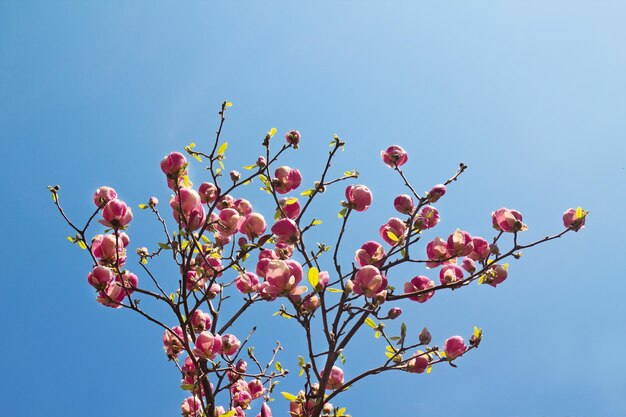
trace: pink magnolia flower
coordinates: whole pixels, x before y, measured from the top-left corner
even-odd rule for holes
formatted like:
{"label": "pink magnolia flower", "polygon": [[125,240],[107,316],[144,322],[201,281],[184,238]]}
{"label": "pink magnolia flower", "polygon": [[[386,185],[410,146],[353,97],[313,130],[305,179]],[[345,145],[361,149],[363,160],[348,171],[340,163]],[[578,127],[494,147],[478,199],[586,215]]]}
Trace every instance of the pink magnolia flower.
{"label": "pink magnolia flower", "polygon": [[[404,290],[405,294],[426,290],[434,287],[435,286],[434,282],[425,276],[417,276],[412,278],[410,282],[406,282],[404,285]],[[434,291],[429,291],[415,296],[409,297],[409,299],[422,303],[426,302],[434,295]]]}
{"label": "pink magnolia flower", "polygon": [[207,204],[212,204],[217,198],[219,194],[219,189],[212,183],[205,182],[200,185],[198,190],[202,203]]}
{"label": "pink magnolia flower", "polygon": [[293,145],[294,148],[297,149],[300,142],[301,136],[299,131],[295,130],[291,130],[291,131],[287,133],[285,137],[287,143]]}
{"label": "pink magnolia flower", "polygon": [[353,291],[357,294],[363,295],[370,298],[375,296],[379,293],[387,288],[387,280],[374,265],[366,265],[357,271],[355,275]]}
{"label": "pink magnolia flower", "polygon": [[265,277],[270,260],[279,259],[278,255],[273,251],[269,249],[264,249],[259,252],[259,260],[256,267],[256,274],[262,277]]}
{"label": "pink magnolia flower", "polygon": [[117,264],[118,268],[124,265],[126,258],[125,242],[121,234],[117,238],[112,234],[108,234],[106,235],[96,235],[92,240],[92,244],[91,249],[94,256],[99,259],[101,263],[113,265]]}
{"label": "pink magnolia flower", "polygon": [[475,261],[481,261],[486,260],[490,253],[490,245],[486,240],[481,237],[473,237],[472,240],[473,246],[473,250],[470,254],[466,255],[471,259]]}
{"label": "pink magnolia flower", "polygon": [[285,216],[290,219],[296,219],[300,213],[301,209],[300,205],[297,198],[293,197],[287,197],[279,200],[279,204],[282,210],[277,210],[277,217],[283,217]]}
{"label": "pink magnolia flower", "polygon": [[473,274],[476,270],[476,266],[474,260],[472,259],[468,256],[469,257],[465,257],[462,263],[462,268],[470,274]]}
{"label": "pink magnolia flower", "polygon": [[397,218],[390,218],[387,223],[384,224],[380,227],[379,232],[382,239],[389,244],[393,246],[400,244],[403,242],[407,227],[404,221]]}
{"label": "pink magnolia flower", "polygon": [[366,211],[372,203],[372,194],[370,190],[366,186],[362,185],[351,185],[346,188],[345,193],[346,198],[350,207],[354,210],[359,212]]}
{"label": "pink magnolia flower", "polygon": [[463,279],[463,273],[462,269],[458,266],[454,264],[445,264],[440,271],[440,283],[446,285],[455,283]]}
{"label": "pink magnolia flower", "polygon": [[452,257],[465,256],[470,254],[473,250],[473,243],[471,235],[467,232],[456,228],[456,231],[449,236],[447,242],[446,248],[448,257]]}
{"label": "pink magnolia flower", "polygon": [[105,306],[113,308],[122,308],[121,302],[122,303],[127,294],[124,288],[120,285],[114,281],[110,281],[106,286],[104,290],[99,293],[96,299],[97,302]]}
{"label": "pink magnolia flower", "polygon": [[96,266],[88,275],[88,283],[98,290],[104,290],[109,282],[113,281],[114,275],[112,270],[104,266]]}
{"label": "pink magnolia flower", "polygon": [[236,183],[241,178],[241,174],[240,172],[236,170],[233,170],[229,173],[231,181],[233,181],[233,183]]}
{"label": "pink magnolia flower", "polygon": [[407,194],[403,194],[397,196],[393,201],[394,207],[399,213],[404,214],[411,214],[414,209],[414,203],[411,197]]}
{"label": "pink magnolia flower", "polygon": [[404,149],[396,145],[392,145],[385,151],[381,151],[381,155],[383,162],[391,168],[403,166],[408,160],[408,155]]}
{"label": "pink magnolia flower", "polygon": [[298,169],[294,169],[287,166],[282,166],[277,168],[275,172],[275,181],[273,181],[275,191],[279,194],[285,194],[299,187],[302,179],[300,173]]}
{"label": "pink magnolia flower", "polygon": [[334,390],[339,388],[343,385],[344,381],[344,373],[342,369],[336,366],[333,366],[329,374],[327,383],[326,388],[328,390]]}
{"label": "pink magnolia flower", "polygon": [[189,231],[193,231],[199,229],[205,222],[206,218],[205,211],[202,205],[199,204],[191,209],[188,213],[184,213],[182,217],[178,210],[173,210],[173,216],[177,223],[181,225],[185,229]]}
{"label": "pink magnolia flower", "polygon": [[125,288],[125,292],[127,295],[131,295],[137,287],[138,283],[138,279],[137,275],[126,270],[121,273],[123,274],[115,276],[115,280],[117,283]]}
{"label": "pink magnolia flower", "polygon": [[197,370],[195,365],[193,362],[192,358],[188,356],[185,360],[183,366],[181,367],[181,371],[184,377],[191,376],[195,376]]}
{"label": "pink magnolia flower", "polygon": [[279,259],[285,260],[290,258],[293,254],[294,250],[294,246],[286,243],[279,242],[278,244],[277,242],[274,251],[278,256]]}
{"label": "pink magnolia flower", "polygon": [[423,373],[428,368],[429,364],[429,356],[423,353],[419,352],[413,355],[411,359],[407,363],[406,368],[407,372],[414,373]]}
{"label": "pink magnolia flower", "polygon": [[203,331],[197,336],[193,352],[196,357],[206,359],[213,359],[220,350],[222,345],[222,339],[218,335],[214,335],[208,331]]}
{"label": "pink magnolia flower", "polygon": [[262,383],[260,379],[255,379],[248,382],[247,387],[252,397],[252,399],[256,399],[262,397],[265,391],[265,390]]}
{"label": "pink magnolia flower", "polygon": [[504,281],[508,277],[508,273],[507,269],[509,264],[492,264],[490,268],[486,273],[484,277],[484,283],[490,285],[495,288]]}
{"label": "pink magnolia flower", "polygon": [[117,229],[127,226],[133,218],[132,210],[122,200],[114,199],[108,202],[104,207],[102,214],[104,221],[100,221],[103,225]]}
{"label": "pink magnolia flower", "polygon": [[[321,302],[319,296],[317,295],[312,295],[314,296],[306,297],[302,302],[300,306],[301,311],[304,313],[313,314],[319,307]],[[299,300],[296,301],[299,302]]]}
{"label": "pink magnolia flower", "polygon": [[515,232],[524,231],[528,229],[526,225],[522,223],[522,215],[519,211],[511,210],[507,208],[501,208],[492,213],[492,224],[495,229],[499,231],[508,232]]}
{"label": "pink magnolia flower", "polygon": [[259,237],[265,233],[267,225],[264,218],[261,214],[257,213],[253,213],[246,215],[240,225],[239,230],[240,232],[245,234],[250,239],[254,239]]}
{"label": "pink magnolia flower", "polygon": [[241,198],[239,198],[234,200],[233,205],[233,209],[234,208],[238,211],[241,216],[245,216],[251,214],[253,210],[252,204],[248,200]]}
{"label": "pink magnolia flower", "polygon": [[358,265],[361,267],[368,265],[373,265],[380,268],[383,264],[383,259],[386,255],[384,249],[382,245],[375,241],[369,241],[364,243],[361,248],[356,251],[355,259]]}
{"label": "pink magnolia flower", "polygon": [[165,349],[166,354],[170,359],[178,357],[183,350],[184,350],[184,346],[181,340],[184,340],[184,334],[182,329],[179,325],[165,331],[163,337],[164,351]]}
{"label": "pink magnolia flower", "polygon": [[468,349],[462,337],[460,336],[454,336],[447,339],[444,344],[444,350],[448,359],[453,360],[462,355]]}
{"label": "pink magnolia flower", "polygon": [[565,228],[571,229],[576,232],[583,228],[584,228],[587,213],[581,208],[576,209],[570,208],[564,212],[563,217],[563,223]]}
{"label": "pink magnolia flower", "polygon": [[154,208],[158,205],[159,201],[156,197],[153,196],[149,198],[148,203],[149,207]]}
{"label": "pink magnolia flower", "polygon": [[328,271],[319,271],[318,278],[318,283],[315,289],[319,291],[323,290],[328,284],[329,280],[330,280],[330,276]]}
{"label": "pink magnolia flower", "polygon": [[439,237],[435,237],[432,241],[427,244],[426,251],[427,257],[429,261],[425,264],[427,268],[431,268],[439,266],[443,262],[449,259],[447,251],[446,241]]}
{"label": "pink magnolia flower", "polygon": [[298,288],[297,285],[302,281],[302,267],[295,261],[291,260],[287,261],[277,260],[272,260],[268,263],[265,278],[268,285],[261,288],[273,297],[289,295],[297,295],[302,293],[304,287]]}
{"label": "pink magnolia flower", "polygon": [[205,313],[201,310],[198,309],[193,312],[191,321],[192,327],[195,333],[200,333],[211,328],[212,321],[210,314]]}
{"label": "pink magnolia flower", "polygon": [[276,242],[280,243],[295,244],[299,241],[300,235],[297,224],[293,220],[284,218],[279,220],[272,226],[271,231],[276,237]]}
{"label": "pink magnolia flower", "polygon": [[262,156],[259,156],[256,162],[256,164],[257,166],[262,168],[266,166],[267,164],[266,158]]}
{"label": "pink magnolia flower", "polygon": [[437,209],[431,206],[426,206],[422,208],[419,214],[415,219],[415,226],[421,230],[426,230],[432,228],[438,224],[440,219]]}
{"label": "pink magnolia flower", "polygon": [[170,201],[170,205],[172,209],[179,212],[183,212],[187,214],[193,209],[197,206],[201,204],[201,198],[198,192],[191,188],[180,188]]}
{"label": "pink magnolia flower", "polygon": [[187,165],[187,160],[181,153],[177,152],[172,152],[164,158],[161,162],[160,166],[162,171],[169,177],[175,178],[182,174]]}
{"label": "pink magnolia flower", "polygon": [[108,202],[117,198],[117,193],[113,188],[106,186],[101,186],[94,192],[93,199],[94,203],[97,207],[101,207]]}
{"label": "pink magnolia flower", "polygon": [[226,334],[221,337],[222,342],[220,351],[219,353],[230,356],[235,354],[239,350],[241,343],[237,338],[237,337],[231,334]]}
{"label": "pink magnolia flower", "polygon": [[[232,396],[233,400],[233,404],[236,408],[247,409],[252,399],[251,393],[246,390],[241,390],[236,392]],[[237,414],[234,415],[237,416]]]}
{"label": "pink magnolia flower", "polygon": [[421,344],[426,345],[430,344],[431,340],[432,342],[432,337],[429,331],[425,326],[420,333],[418,337]]}
{"label": "pink magnolia flower", "polygon": [[259,283],[259,279],[257,275],[253,273],[249,272],[244,272],[246,273],[241,274],[236,278],[235,283],[236,288],[242,293],[245,294],[251,293],[256,291]]}
{"label": "pink magnolia flower", "polygon": [[266,402],[264,402],[261,407],[260,413],[255,417],[273,417],[272,414],[272,412],[269,406]]}
{"label": "pink magnolia flower", "polygon": [[235,206],[235,199],[230,195],[227,194],[220,197],[217,202],[217,206],[218,210],[221,210],[229,208],[234,208]]}
{"label": "pink magnolia flower", "polygon": [[200,400],[197,396],[192,396],[187,398],[182,402],[181,407],[181,412],[184,417],[197,417],[201,415],[203,411],[202,408],[202,404]]}
{"label": "pink magnolia flower", "polygon": [[429,203],[434,203],[438,201],[446,192],[446,187],[442,184],[438,184],[431,188],[431,190],[426,193],[426,197]]}

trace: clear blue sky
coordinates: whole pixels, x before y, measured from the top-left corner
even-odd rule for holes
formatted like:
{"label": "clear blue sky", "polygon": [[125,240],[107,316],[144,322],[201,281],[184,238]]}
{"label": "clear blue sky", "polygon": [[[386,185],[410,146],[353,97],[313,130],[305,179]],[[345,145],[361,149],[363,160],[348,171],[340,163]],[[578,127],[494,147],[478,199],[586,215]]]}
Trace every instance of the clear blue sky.
{"label": "clear blue sky", "polygon": [[[53,208],[45,186],[60,183],[66,208],[77,219],[91,211],[91,194],[98,185],[111,184],[133,207],[155,194],[165,203],[169,195],[157,166],[162,156],[191,142],[207,146],[216,126],[216,111],[224,98],[233,102],[224,134],[230,143],[228,169],[254,162],[259,141],[270,127],[301,130],[303,147],[286,161],[301,168],[309,184],[334,132],[349,142],[335,169],[357,169],[375,194],[375,205],[348,228],[352,237],[344,253],[347,260],[362,241],[376,237],[379,225],[393,215],[391,200],[401,189],[401,183],[380,161],[380,149],[397,142],[411,153],[406,171],[420,191],[450,176],[462,160],[470,169],[438,205],[443,220],[433,234],[446,236],[458,226],[476,235],[491,236],[489,212],[504,205],[523,212],[530,240],[560,230],[563,209],[580,204],[591,211],[586,230],[527,253],[510,267],[510,277],[498,290],[482,286],[437,295],[426,305],[402,304],[410,331],[418,332],[426,324],[439,342],[453,334],[468,335],[475,324],[484,328],[485,339],[479,350],[458,361],[459,368],[437,367],[431,375],[389,374],[356,386],[339,401],[356,417],[402,415],[423,416],[616,417],[626,415],[626,338],[624,214],[626,207],[626,3],[622,1],[501,1],[354,1],[184,2],[3,1],[0,5],[0,136],[4,153],[2,171],[4,224],[0,353],[0,416],[176,416],[183,396],[176,370],[166,362],[160,344],[161,331],[126,312],[108,310],[95,303],[85,277],[91,264],[84,254],[64,240],[69,232]],[[354,373],[383,356],[384,346],[366,333],[348,356],[346,374]],[[148,213],[137,211],[131,230],[132,248],[156,241],[158,232]],[[326,204],[316,207],[330,234],[335,228],[340,193],[330,193]],[[285,324],[268,310],[255,344],[273,343],[275,327]],[[288,368],[298,353],[295,328],[287,327],[283,362]],[[388,278],[396,285],[424,271],[404,268]],[[192,172],[196,184],[203,180],[198,166]],[[277,405],[275,416],[287,414]]]}

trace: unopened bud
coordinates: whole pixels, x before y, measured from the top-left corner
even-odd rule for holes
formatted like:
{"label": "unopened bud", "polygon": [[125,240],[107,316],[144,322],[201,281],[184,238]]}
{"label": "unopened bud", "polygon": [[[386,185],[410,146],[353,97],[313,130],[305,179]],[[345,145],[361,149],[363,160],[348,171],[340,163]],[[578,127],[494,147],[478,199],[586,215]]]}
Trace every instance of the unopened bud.
{"label": "unopened bud", "polygon": [[420,343],[424,345],[428,345],[431,342],[432,338],[432,337],[429,331],[425,326],[422,331],[421,331],[419,335],[419,339]]}
{"label": "unopened bud", "polygon": [[395,319],[402,314],[402,312],[401,308],[397,307],[391,308],[388,314],[388,317],[393,320],[394,319]]}

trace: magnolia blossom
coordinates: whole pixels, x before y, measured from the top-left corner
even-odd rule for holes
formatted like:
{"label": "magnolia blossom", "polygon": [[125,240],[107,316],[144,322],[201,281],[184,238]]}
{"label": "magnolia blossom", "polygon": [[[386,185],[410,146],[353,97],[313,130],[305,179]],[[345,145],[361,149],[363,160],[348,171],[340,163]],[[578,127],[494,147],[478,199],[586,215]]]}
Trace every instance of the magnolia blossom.
{"label": "magnolia blossom", "polygon": [[191,321],[192,327],[195,333],[200,333],[211,328],[212,321],[210,314],[205,313],[199,309],[198,309],[193,312]]}
{"label": "magnolia blossom", "polygon": [[259,238],[266,230],[267,226],[264,217],[259,213],[250,213],[244,217],[240,224],[239,229],[240,232],[245,234],[250,239]]}
{"label": "magnolia blossom", "polygon": [[300,213],[301,209],[300,205],[297,198],[293,197],[286,197],[279,200],[279,206],[282,208],[279,210],[277,210],[277,217],[286,217],[290,219],[296,219]]}
{"label": "magnolia blossom", "polygon": [[205,359],[212,359],[220,352],[222,345],[222,338],[218,335],[214,335],[208,331],[203,331],[197,336],[194,349],[193,350],[194,356]]}
{"label": "magnolia blossom", "polygon": [[277,168],[275,172],[275,181],[273,181],[275,191],[279,194],[285,194],[299,187],[302,179],[300,173],[298,169],[294,169],[287,166],[282,166]]}
{"label": "magnolia blossom", "polygon": [[357,271],[355,275],[353,291],[357,294],[363,295],[366,297],[373,297],[387,288],[387,280],[375,266],[367,265]]}
{"label": "magnolia blossom", "polygon": [[490,246],[488,242],[484,238],[480,237],[473,237],[472,240],[473,247],[473,251],[467,255],[471,259],[475,261],[481,261],[486,260],[490,253]]}
{"label": "magnolia blossom", "polygon": [[271,231],[276,237],[276,243],[285,243],[293,245],[299,241],[300,235],[297,224],[291,219],[284,218],[279,220],[272,226]]}
{"label": "magnolia blossom", "polygon": [[463,273],[462,269],[458,266],[454,264],[445,264],[440,271],[440,282],[445,285],[452,284],[457,282],[463,279]]}
{"label": "magnolia blossom", "polygon": [[182,403],[181,406],[182,415],[185,417],[196,417],[202,415],[202,404],[200,400],[197,396],[187,397]]}
{"label": "magnolia blossom", "polygon": [[224,354],[229,356],[235,354],[241,346],[241,342],[234,335],[230,334],[226,334],[221,337],[222,344],[221,342],[221,348],[219,353]]}
{"label": "magnolia blossom", "polygon": [[126,203],[118,199],[112,199],[104,207],[102,214],[104,220],[100,221],[103,225],[117,229],[119,228],[123,228],[128,225],[133,218],[133,215],[131,210]]}
{"label": "magnolia blossom", "polygon": [[476,269],[475,261],[468,256],[464,258],[461,267],[470,274],[474,273]]}
{"label": "magnolia blossom", "polygon": [[351,185],[346,188],[345,193],[346,198],[349,205],[353,210],[361,212],[368,209],[372,202],[372,194],[368,187],[361,185]]}
{"label": "magnolia blossom", "polygon": [[456,231],[449,236],[447,241],[446,248],[448,257],[452,257],[463,256],[469,255],[473,250],[473,243],[471,235],[467,232],[456,229]]}
{"label": "magnolia blossom", "polygon": [[173,216],[177,223],[187,230],[192,231],[199,229],[205,222],[206,218],[205,211],[202,205],[199,204],[194,207],[188,212],[184,212],[182,217],[179,210],[173,210]]}
{"label": "magnolia blossom", "polygon": [[446,186],[442,184],[438,184],[431,188],[431,190],[426,193],[426,197],[429,203],[434,203],[438,201],[446,192]]}
{"label": "magnolia blossom", "polygon": [[336,366],[333,366],[328,376],[328,379],[326,387],[327,390],[334,390],[339,388],[343,385],[344,381],[344,373],[342,369]]}
{"label": "magnolia blossom", "polygon": [[565,228],[571,229],[576,232],[583,228],[585,224],[585,220],[587,213],[581,208],[576,209],[570,208],[564,212],[563,217],[563,223]]}
{"label": "magnolia blossom", "polygon": [[97,302],[105,306],[113,308],[120,308],[123,306],[121,304],[127,294],[126,290],[120,285],[114,281],[110,281],[106,286],[104,290],[99,293],[96,299]]}
{"label": "magnolia blossom", "polygon": [[303,293],[306,287],[296,287],[301,282],[303,273],[301,265],[297,262],[292,260],[285,261],[281,260],[272,260],[268,263],[265,277],[266,281],[266,285],[260,287],[268,294],[273,297],[288,295],[297,295]]}
{"label": "magnolia blossom", "polygon": [[247,294],[256,291],[259,283],[259,279],[257,275],[250,272],[246,272],[241,274],[236,278],[235,283],[236,288],[243,294]]}
{"label": "magnolia blossom", "polygon": [[95,205],[100,208],[105,204],[112,200],[117,198],[117,192],[113,188],[106,186],[101,186],[94,192],[93,199]]}
{"label": "magnolia blossom", "polygon": [[508,264],[492,264],[489,269],[486,273],[484,277],[484,283],[490,285],[495,288],[505,280],[508,276]]}
{"label": "magnolia blossom", "polygon": [[414,373],[423,373],[428,367],[430,361],[428,355],[420,351],[419,351],[413,355],[411,359],[407,362],[406,367],[407,372]]}
{"label": "magnolia blossom", "polygon": [[175,326],[174,328],[168,329],[164,332],[163,339],[164,349],[168,358],[172,359],[178,356],[184,350],[184,346],[181,340],[184,340],[184,334],[182,328],[179,326]]}
{"label": "magnolia blossom", "polygon": [[116,236],[112,234],[105,235],[96,235],[92,240],[91,250],[93,255],[100,260],[101,263],[115,265],[121,268],[124,264],[126,259],[126,250],[125,248],[128,244],[127,235],[123,234]]}
{"label": "magnolia blossom", "polygon": [[177,152],[172,152],[163,159],[160,164],[161,169],[163,173],[170,177],[177,177],[187,165],[187,161],[185,157],[181,153]]}
{"label": "magnolia blossom", "polygon": [[299,145],[301,137],[300,132],[296,130],[292,130],[285,135],[286,141],[289,144],[293,145],[294,148],[297,149]]}
{"label": "magnolia blossom", "polygon": [[88,275],[88,281],[90,285],[99,290],[104,290],[109,282],[113,281],[114,275],[112,270],[104,266],[96,266]]}
{"label": "magnolia blossom", "polygon": [[414,203],[411,197],[407,194],[403,194],[397,196],[393,201],[394,207],[399,213],[404,214],[411,214],[414,209]]}
{"label": "magnolia blossom", "polygon": [[460,336],[454,336],[447,339],[444,344],[444,350],[448,359],[453,360],[458,357],[462,355],[468,349],[462,337]]}
{"label": "magnolia blossom", "polygon": [[[434,282],[425,276],[417,276],[412,278],[410,282],[406,282],[404,285],[404,290],[405,294],[426,290],[434,287],[435,286]],[[434,295],[434,291],[429,291],[418,295],[409,297],[409,299],[416,301],[420,303],[423,303],[430,299]]]}
{"label": "magnolia blossom", "polygon": [[415,226],[421,230],[424,230],[432,228],[438,224],[440,219],[437,209],[431,206],[426,206],[422,208],[419,214],[415,219]]}
{"label": "magnolia blossom", "polygon": [[391,168],[403,166],[408,160],[408,155],[404,149],[396,145],[392,145],[385,151],[381,151],[381,155],[383,162]]}
{"label": "magnolia blossom", "polygon": [[407,227],[404,221],[397,218],[390,218],[387,223],[384,224],[380,227],[379,232],[382,239],[389,244],[394,246],[403,242]]}
{"label": "magnolia blossom", "polygon": [[492,213],[492,224],[495,229],[499,231],[508,232],[514,232],[525,231],[529,228],[522,222],[522,215],[519,211],[513,210],[506,208],[501,208]]}
{"label": "magnolia blossom", "polygon": [[198,192],[200,196],[202,203],[207,204],[212,204],[217,198],[219,194],[219,190],[213,183],[203,182],[199,187]]}
{"label": "magnolia blossom", "polygon": [[385,255],[386,255],[384,249],[382,245],[375,241],[369,241],[364,243],[361,248],[356,251],[355,258],[357,264],[361,267],[368,265],[373,265],[380,268],[383,264]]}
{"label": "magnolia blossom", "polygon": [[393,320],[400,316],[402,313],[402,309],[398,307],[394,307],[390,309],[388,313],[388,317]]}
{"label": "magnolia blossom", "polygon": [[137,275],[126,270],[121,273],[123,274],[115,276],[115,281],[120,285],[124,287],[127,295],[131,295],[137,287],[138,283],[138,279]]}
{"label": "magnolia blossom", "polygon": [[429,262],[425,263],[427,268],[432,268],[441,265],[442,262],[449,259],[447,250],[446,241],[439,237],[435,237],[432,241],[427,244],[426,248],[426,252]]}

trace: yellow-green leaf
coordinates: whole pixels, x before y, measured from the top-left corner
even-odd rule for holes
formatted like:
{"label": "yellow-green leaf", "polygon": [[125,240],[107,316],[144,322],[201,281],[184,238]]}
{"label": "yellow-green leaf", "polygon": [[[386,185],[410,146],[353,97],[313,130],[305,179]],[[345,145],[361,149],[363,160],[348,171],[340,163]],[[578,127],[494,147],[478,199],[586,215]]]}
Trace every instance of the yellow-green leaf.
{"label": "yellow-green leaf", "polygon": [[191,155],[199,162],[202,162],[202,160],[200,156],[196,153],[192,153]]}
{"label": "yellow-green leaf", "polygon": [[269,132],[270,137],[272,137],[276,134],[277,130],[276,128],[271,128]]}
{"label": "yellow-green leaf", "polygon": [[192,142],[193,143],[190,143],[187,147],[187,148],[192,149],[196,146],[196,144]]}
{"label": "yellow-green leaf", "polygon": [[343,408],[338,409],[336,413],[336,417],[340,417],[344,416],[347,410],[345,407]]}
{"label": "yellow-green leaf", "polygon": [[294,395],[287,392],[281,392],[281,393],[286,400],[291,401],[296,401],[297,399],[298,398]]}
{"label": "yellow-green leaf", "polygon": [[399,240],[399,239],[393,232],[389,231],[387,231],[387,236],[394,242],[398,242]]}
{"label": "yellow-green leaf", "polygon": [[290,198],[285,201],[285,205],[292,205],[298,202],[298,199],[294,197],[292,198]]}
{"label": "yellow-green leaf", "polygon": [[365,324],[366,324],[372,328],[374,329],[378,327],[377,326],[375,322],[369,317],[365,319]]}
{"label": "yellow-green leaf", "polygon": [[343,291],[342,290],[330,287],[328,287],[325,289],[329,292],[334,293],[343,293]]}
{"label": "yellow-green leaf", "polygon": [[473,336],[477,339],[481,339],[482,337],[482,329],[478,328],[479,327],[474,326]]}
{"label": "yellow-green leaf", "polygon": [[232,102],[227,101],[224,106],[227,107],[231,107],[233,105]]}
{"label": "yellow-green leaf", "polygon": [[319,281],[319,272],[317,268],[313,267],[311,267],[308,272],[307,277],[309,282],[312,286],[314,288],[318,285]]}
{"label": "yellow-green leaf", "polygon": [[233,409],[223,414],[219,414],[221,415],[218,417],[232,417],[236,415],[237,413],[237,411]]}
{"label": "yellow-green leaf", "polygon": [[247,165],[242,167],[247,170],[251,170],[255,168],[257,165],[255,164],[251,164],[253,165]]}
{"label": "yellow-green leaf", "polygon": [[390,359],[394,356],[394,353],[386,352],[385,351],[385,356]]}
{"label": "yellow-green leaf", "polygon": [[85,250],[83,249],[87,249],[87,247],[84,241],[80,240],[78,240],[78,243],[77,241],[79,248]]}
{"label": "yellow-green leaf", "polygon": [[432,366],[429,365],[427,369],[426,368],[426,373],[429,374],[432,372]]}
{"label": "yellow-green leaf", "polygon": [[217,155],[223,155],[227,149],[228,146],[228,142],[224,142],[218,149]]}
{"label": "yellow-green leaf", "polygon": [[314,225],[318,225],[322,224],[322,220],[316,219],[310,224]]}
{"label": "yellow-green leaf", "polygon": [[145,204],[139,204],[138,207],[143,210],[149,207]]}
{"label": "yellow-green leaf", "polygon": [[69,242],[73,243],[75,242],[75,238],[71,236],[67,236],[66,238]]}
{"label": "yellow-green leaf", "polygon": [[301,193],[300,195],[304,196],[308,196],[312,194],[315,191],[312,189],[308,189],[310,190],[306,190],[302,192]]}

